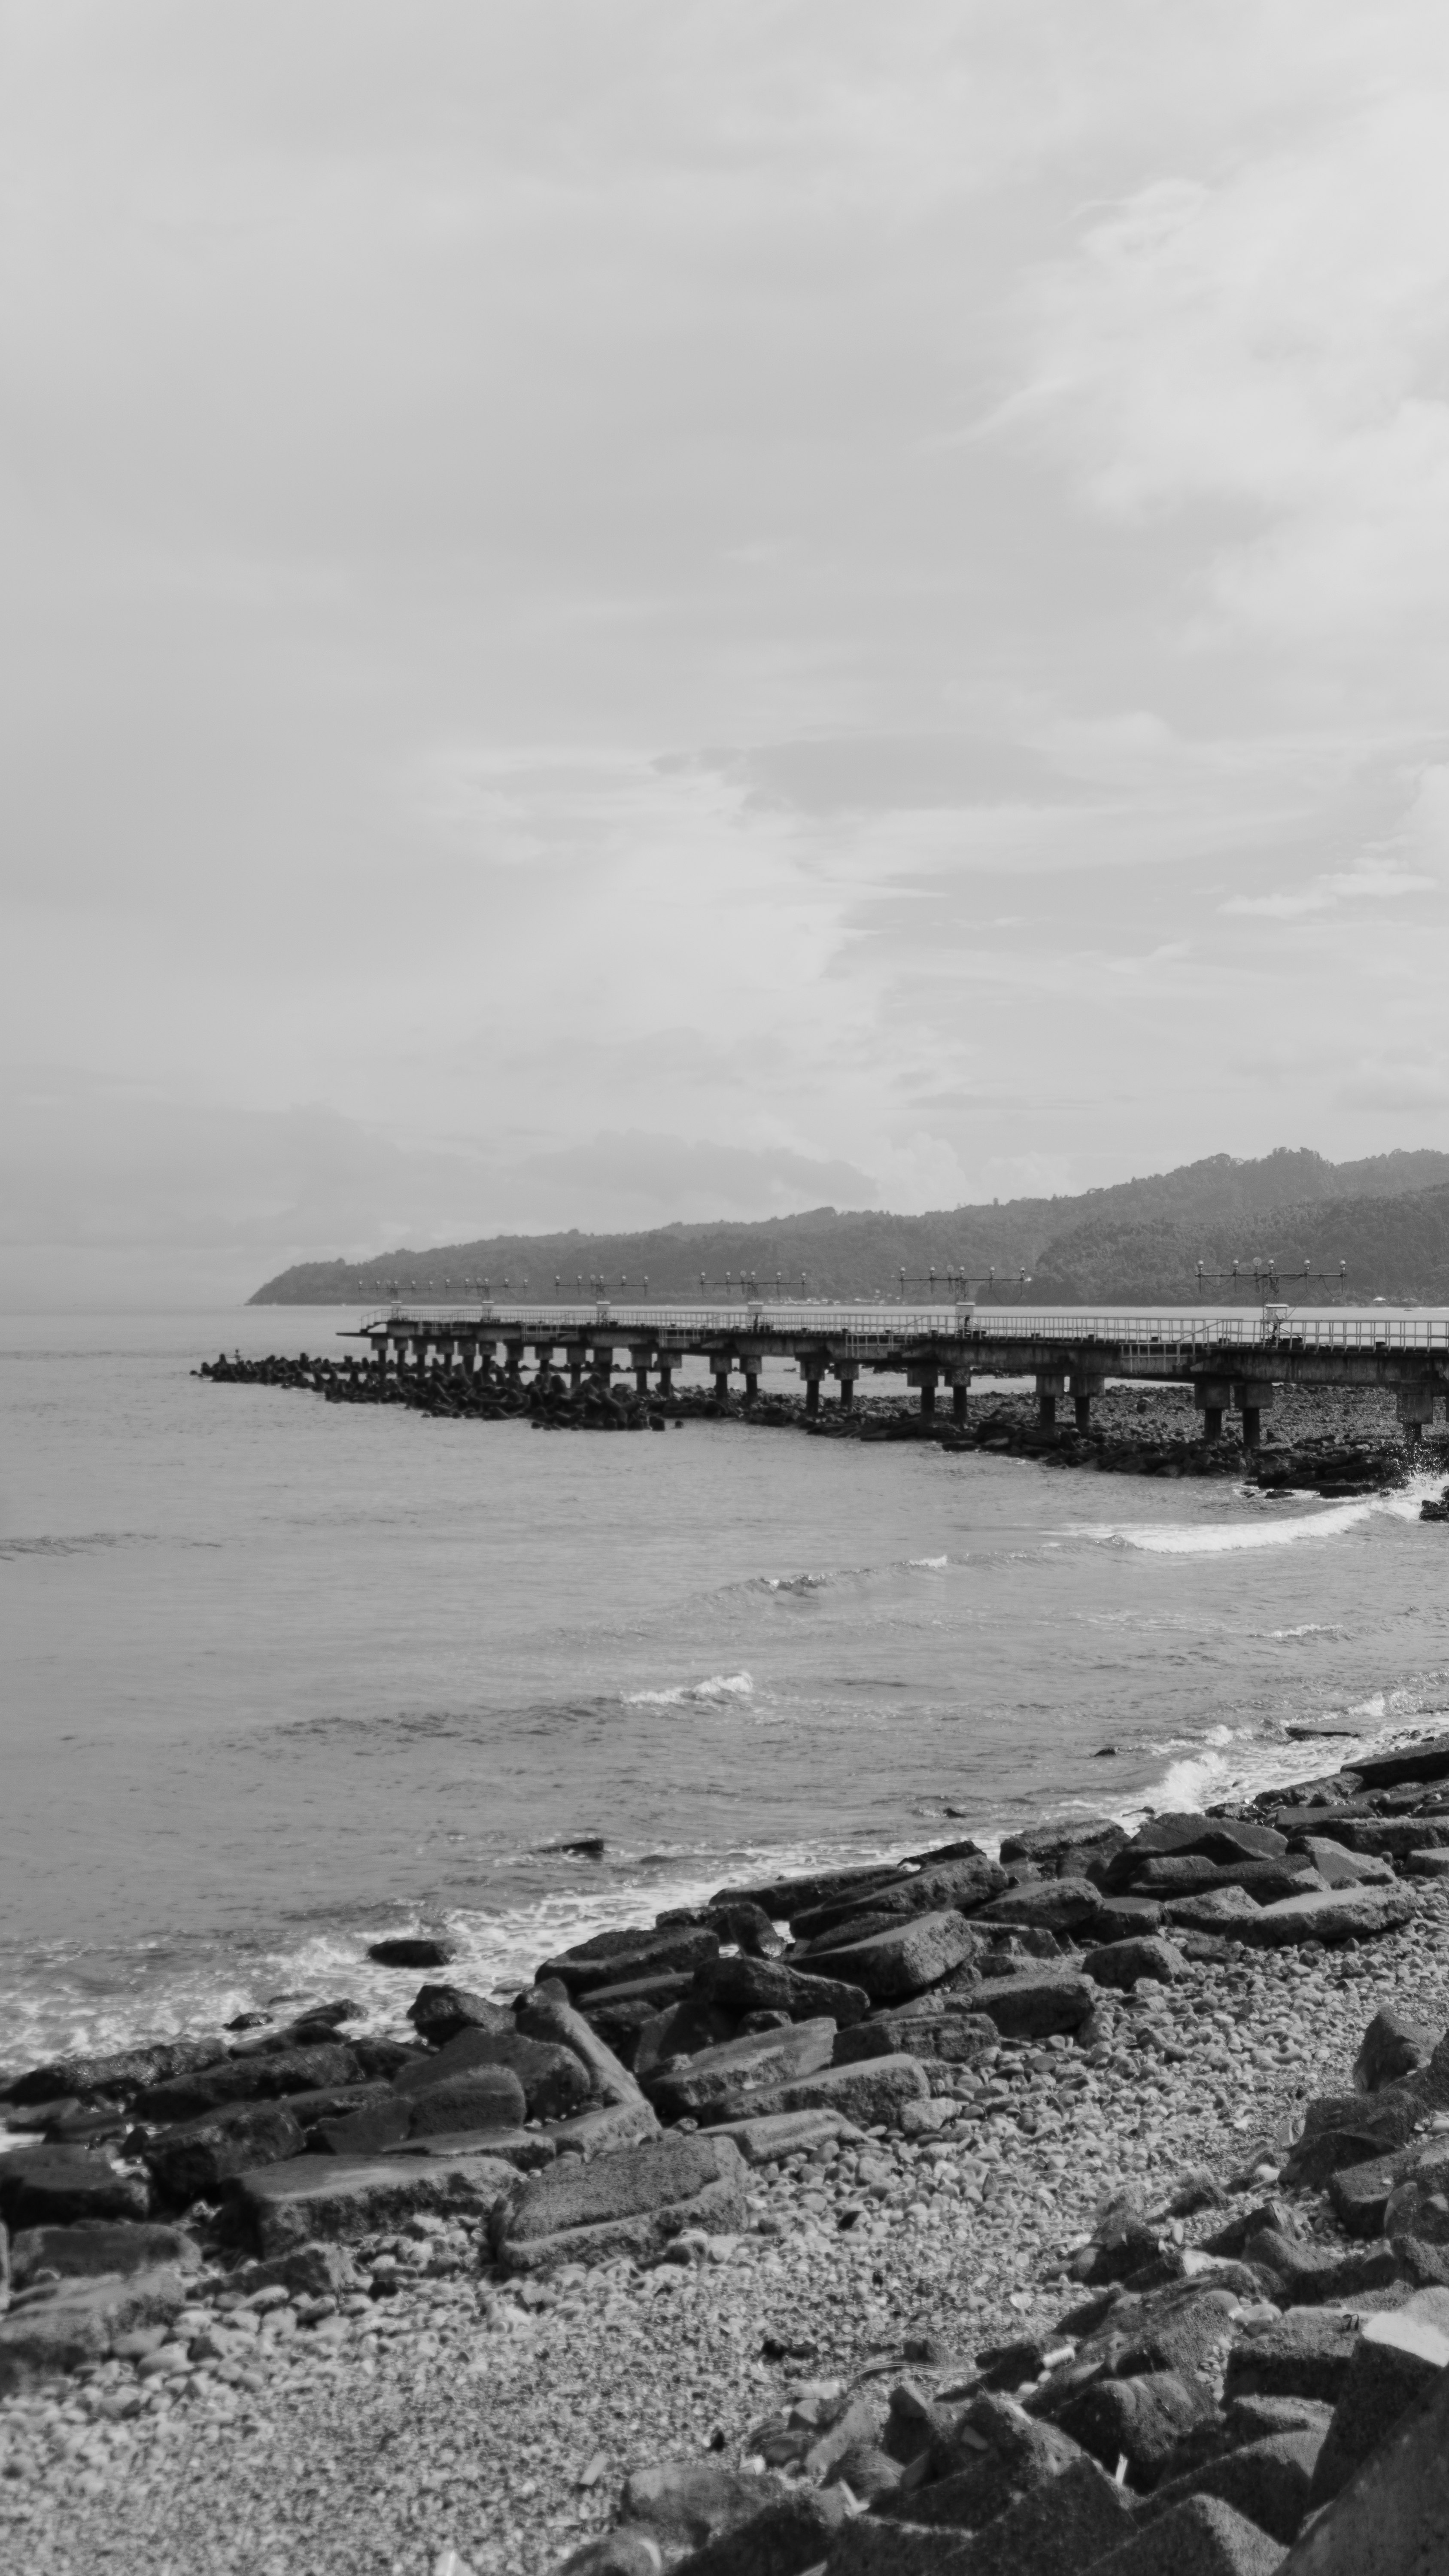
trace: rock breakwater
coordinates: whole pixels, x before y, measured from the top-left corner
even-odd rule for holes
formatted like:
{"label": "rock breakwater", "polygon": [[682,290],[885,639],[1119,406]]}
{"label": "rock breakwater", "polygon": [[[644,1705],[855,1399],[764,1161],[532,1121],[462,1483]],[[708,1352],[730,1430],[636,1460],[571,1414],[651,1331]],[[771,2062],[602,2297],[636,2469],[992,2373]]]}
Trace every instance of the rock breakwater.
{"label": "rock breakwater", "polygon": [[785,2570],[1176,2569],[1357,2568],[1368,2487],[1411,2566],[1420,2419],[1441,2404],[1449,2342],[1449,1742],[1434,1739],[1249,1803],[1123,1827],[1083,1816],[1009,1838],[994,1861],[967,1840],[868,1870],[721,1891],[709,1906],[575,1944],[508,2003],[400,1969],[396,2022],[366,2030],[347,1998],[315,1998],[289,2020],[24,2070],[3,2093],[0,2521],[19,2564],[47,2569],[474,2571]]}
{"label": "rock breakwater", "polygon": [[[1411,1461],[1391,1393],[1376,1389],[1340,1391],[1286,1387],[1256,1449],[1246,1451],[1231,1427],[1211,1442],[1203,1439],[1189,1388],[1118,1386],[1095,1398],[1092,1428],[1043,1427],[1034,1396],[982,1392],[966,1425],[920,1413],[910,1402],[889,1396],[859,1397],[848,1411],[808,1412],[803,1398],[770,1391],[746,1398],[682,1386],[667,1394],[591,1378],[576,1388],[555,1371],[522,1382],[491,1361],[470,1372],[420,1364],[379,1373],[358,1359],[340,1361],[304,1354],[253,1359],[219,1357],[196,1372],[213,1384],[262,1386],[318,1395],[328,1402],[394,1406],[435,1420],[524,1421],[541,1430],[657,1432],[691,1420],[731,1420],[828,1439],[932,1442],[944,1449],[1027,1459],[1053,1468],[1168,1478],[1240,1481],[1269,1492],[1311,1492],[1337,1499],[1380,1491],[1402,1482]],[[1431,1471],[1449,1470],[1449,1436],[1422,1440],[1412,1462]]]}

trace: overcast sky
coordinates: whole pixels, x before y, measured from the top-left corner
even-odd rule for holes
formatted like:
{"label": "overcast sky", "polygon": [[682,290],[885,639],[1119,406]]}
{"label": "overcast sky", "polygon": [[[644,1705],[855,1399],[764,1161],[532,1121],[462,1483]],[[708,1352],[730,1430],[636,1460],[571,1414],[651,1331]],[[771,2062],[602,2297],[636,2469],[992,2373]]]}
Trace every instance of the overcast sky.
{"label": "overcast sky", "polygon": [[0,0],[4,837],[0,1296],[28,1303],[242,1295],[285,1260],[520,1229],[869,1204],[915,1209],[1093,1182],[1285,1141],[1340,1156],[1449,1140],[1444,909],[1449,813],[1449,19],[1421,0],[409,0]]}

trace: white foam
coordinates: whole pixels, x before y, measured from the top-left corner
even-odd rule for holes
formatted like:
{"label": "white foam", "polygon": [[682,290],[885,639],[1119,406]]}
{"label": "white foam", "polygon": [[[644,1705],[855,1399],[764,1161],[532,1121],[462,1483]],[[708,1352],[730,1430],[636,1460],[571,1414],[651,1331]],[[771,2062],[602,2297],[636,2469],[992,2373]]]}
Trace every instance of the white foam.
{"label": "white foam", "polygon": [[908,1566],[915,1570],[939,1570],[947,1568],[950,1561],[946,1554],[907,1559]]}
{"label": "white foam", "polygon": [[748,1699],[753,1695],[755,1687],[752,1677],[747,1671],[731,1675],[714,1675],[692,1684],[682,1684],[657,1690],[647,1690],[620,1695],[625,1706],[677,1706],[694,1703],[717,1704]]}

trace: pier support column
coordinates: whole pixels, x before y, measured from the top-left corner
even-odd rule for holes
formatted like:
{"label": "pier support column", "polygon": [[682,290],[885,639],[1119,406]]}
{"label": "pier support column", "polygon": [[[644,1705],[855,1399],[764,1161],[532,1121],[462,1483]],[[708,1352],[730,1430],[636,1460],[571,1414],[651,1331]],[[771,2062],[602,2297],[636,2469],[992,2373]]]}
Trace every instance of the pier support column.
{"label": "pier support column", "polygon": [[838,1388],[838,1409],[843,1412],[850,1412],[854,1406],[855,1384],[859,1369],[859,1363],[845,1360],[834,1363],[834,1371]]}
{"label": "pier support column", "polygon": [[952,1382],[952,1401],[953,1421],[957,1427],[964,1428],[968,1423],[969,1376],[957,1375]]}
{"label": "pier support column", "polygon": [[673,1374],[672,1367],[668,1360],[661,1359],[658,1372],[658,1393],[667,1400],[673,1396]]}
{"label": "pier support column", "polygon": [[1234,1382],[1232,1391],[1234,1403],[1241,1412],[1244,1448],[1251,1450],[1259,1446],[1261,1431],[1261,1413],[1273,1407],[1274,1389],[1271,1381]]}
{"label": "pier support column", "polygon": [[728,1400],[729,1390],[730,1367],[727,1359],[722,1360],[717,1353],[712,1360],[715,1399],[723,1403]]}
{"label": "pier support column", "polygon": [[568,1370],[570,1392],[577,1395],[581,1390],[586,1360],[586,1346],[580,1342],[571,1342],[565,1345],[565,1357]]}
{"label": "pier support column", "polygon": [[1104,1392],[1105,1380],[1100,1372],[1073,1366],[1071,1373],[1071,1383],[1074,1408],[1075,1429],[1085,1435],[1091,1429],[1091,1405]]}
{"label": "pier support column", "polygon": [[1403,1429],[1406,1442],[1411,1451],[1417,1448],[1424,1425],[1433,1420],[1434,1392],[1433,1387],[1402,1387],[1397,1390],[1396,1406],[1397,1418]]}
{"label": "pier support column", "polygon": [[1058,1399],[1065,1394],[1067,1380],[1065,1370],[1037,1370],[1036,1375],[1039,1425],[1043,1431],[1054,1432],[1056,1425],[1056,1408]]}
{"label": "pier support column", "polygon": [[592,1376],[607,1391],[611,1383],[614,1366],[614,1349],[611,1343],[600,1344],[596,1343],[592,1351]]}
{"label": "pier support column", "polygon": [[746,1364],[744,1375],[744,1399],[746,1403],[752,1403],[758,1400],[759,1388],[759,1361],[752,1361]]}
{"label": "pier support column", "polygon": [[1194,1406],[1202,1416],[1202,1437],[1205,1442],[1212,1442],[1221,1437],[1224,1413],[1232,1399],[1233,1390],[1230,1382],[1221,1380],[1196,1380],[1193,1387]]}
{"label": "pier support column", "polygon": [[504,1345],[505,1353],[505,1369],[509,1385],[517,1387],[521,1382],[521,1368],[523,1353],[523,1344],[521,1338],[507,1340]]}
{"label": "pier support column", "polygon": [[818,1416],[820,1404],[820,1375],[816,1373],[805,1377],[805,1415],[812,1418]]}
{"label": "pier support column", "polygon": [[651,1353],[645,1348],[636,1346],[631,1350],[630,1357],[634,1372],[636,1393],[642,1397],[647,1396]]}

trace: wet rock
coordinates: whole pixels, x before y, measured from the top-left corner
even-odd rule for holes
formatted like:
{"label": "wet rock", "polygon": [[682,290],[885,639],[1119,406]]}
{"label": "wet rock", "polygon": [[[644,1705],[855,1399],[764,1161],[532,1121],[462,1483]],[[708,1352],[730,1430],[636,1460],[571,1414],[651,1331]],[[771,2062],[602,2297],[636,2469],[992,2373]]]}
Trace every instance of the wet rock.
{"label": "wet rock", "polygon": [[513,2131],[522,2127],[527,2109],[523,2088],[517,2076],[507,2067],[475,2066],[405,2096],[409,2109],[408,2138],[423,2139],[443,2133]]}
{"label": "wet rock", "polygon": [[866,1992],[875,2002],[888,2002],[922,1992],[938,1982],[972,1952],[977,1942],[964,1918],[956,1912],[922,1913],[858,1942],[821,1955],[831,1960],[830,1974]]}
{"label": "wet rock", "polygon": [[1244,2249],[1245,2260],[1272,2273],[1280,2285],[1280,2293],[1291,2305],[1319,2305],[1387,2287],[1400,2276],[1398,2261],[1389,2245],[1345,2255],[1336,2249],[1288,2237],[1265,2227],[1249,2237]]}
{"label": "wet rock", "polygon": [[995,2047],[1000,2037],[995,2024],[986,2013],[956,2010],[927,2013],[913,2009],[875,2014],[870,2020],[836,2034],[832,2060],[837,2067],[904,2052],[938,2064],[969,2065],[987,2049]]}
{"label": "wet rock", "polygon": [[537,1972],[537,1983],[554,1980],[563,1984],[571,1996],[583,1996],[591,1990],[669,1970],[695,1971],[707,1959],[718,1954],[719,1936],[705,1926],[644,1934],[617,1932],[603,1933],[545,1962]]}
{"label": "wet rock", "polygon": [[226,2185],[260,2165],[287,2161],[302,2154],[305,2134],[285,2101],[237,2104],[165,2132],[146,2148],[146,2162],[161,2200],[179,2208],[215,2195]]}
{"label": "wet rock", "polygon": [[[651,2078],[670,2060],[710,2051],[749,2034],[742,2033],[736,2016],[691,1990],[676,2003],[645,2021],[636,2036],[632,2068],[641,2085],[648,2091]],[[788,2020],[787,2016],[772,2014],[766,2027],[778,2028]]]}
{"label": "wet rock", "polygon": [[461,1987],[443,1984],[423,1984],[405,2016],[424,2041],[440,2049],[466,2029],[475,2028],[497,2035],[512,2035],[515,2027],[511,2009]]}
{"label": "wet rock", "polygon": [[1425,2120],[1425,2105],[1415,2093],[1398,2086],[1384,2088],[1376,2094],[1321,2097],[1308,2105],[1303,2133],[1292,2145],[1283,2164],[1284,2178],[1291,2187],[1322,2187],[1335,2172],[1396,2151],[1412,2139]]}
{"label": "wet rock", "polygon": [[316,2150],[344,2157],[370,2157],[400,2143],[408,2135],[412,2108],[408,2098],[384,2089],[378,2097],[338,2118],[322,2120],[310,2133],[308,2143]]}
{"label": "wet rock", "polygon": [[214,2063],[227,2055],[227,2041],[220,2035],[214,2039],[158,2042],[132,2050],[54,2060],[21,2076],[12,2084],[8,2098],[18,2105],[49,2102],[66,2095],[85,2102],[100,2094],[127,2103],[145,2087]]}
{"label": "wet rock", "polygon": [[185,2122],[232,2104],[276,2098],[328,2088],[347,2088],[357,2083],[361,2070],[349,2046],[336,2041],[317,2046],[234,2058],[142,2090],[134,2103],[137,2116],[148,2121]]}
{"label": "wet rock", "polygon": [[389,1937],[369,1945],[367,1955],[374,1962],[388,1967],[421,1969],[449,1965],[456,1954],[453,1944],[432,1936],[414,1935]]}
{"label": "wet rock", "polygon": [[1091,1850],[1105,1857],[1123,1847],[1129,1839],[1125,1829],[1113,1819],[1099,1815],[1084,1815],[1030,1828],[1004,1836],[1000,1846],[1000,1860],[1005,1864],[1027,1859],[1046,1869],[1059,1862],[1066,1853]]}
{"label": "wet rock", "polygon": [[13,2232],[51,2225],[64,2225],[88,2218],[125,2220],[146,2218],[151,2197],[144,2177],[120,2170],[107,2156],[77,2148],[44,2146],[14,2151],[0,2158],[0,2217]]}
{"label": "wet rock", "polygon": [[793,2022],[830,2017],[841,2031],[864,2019],[870,2009],[870,1999],[862,1987],[805,1972],[774,1959],[722,1956],[708,1961],[695,1973],[695,1987],[709,1999],[738,2014],[759,2010],[783,2010]]}
{"label": "wet rock", "polygon": [[1388,1860],[1350,1850],[1347,1846],[1323,1837],[1309,1835],[1303,1838],[1300,1848],[1329,1888],[1363,1885],[1372,1886],[1392,1886],[1396,1874]]}
{"label": "wet rock", "polygon": [[1150,1936],[1119,1940],[1085,1953],[1081,1961],[1082,1970],[1098,1985],[1128,1992],[1140,1977],[1170,1985],[1186,1973],[1189,1965],[1183,1954],[1166,1937]]}
{"label": "wet rock", "polygon": [[740,1902],[756,1906],[773,1922],[789,1921],[813,1907],[861,1895],[865,1890],[896,1882],[909,1874],[899,1864],[889,1864],[819,1871],[774,1880],[745,1888],[719,1890],[710,1901],[710,1912]]}
{"label": "wet rock", "polygon": [[800,2576],[824,2563],[833,2535],[847,2525],[850,2513],[840,2488],[796,2490],[732,2531],[721,2535],[678,2564],[677,2576]]}
{"label": "wet rock", "polygon": [[926,2070],[917,2058],[904,2053],[831,2068],[749,2097],[756,2117],[825,2110],[859,2127],[896,2126],[907,2108],[925,2103],[930,2091]]}

